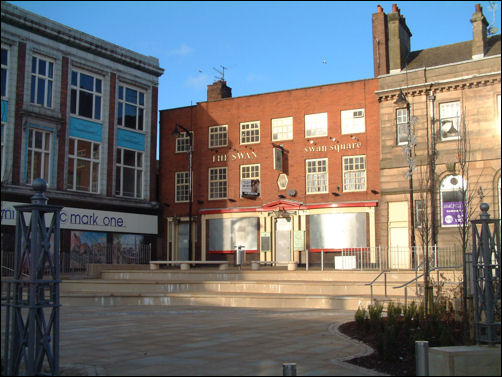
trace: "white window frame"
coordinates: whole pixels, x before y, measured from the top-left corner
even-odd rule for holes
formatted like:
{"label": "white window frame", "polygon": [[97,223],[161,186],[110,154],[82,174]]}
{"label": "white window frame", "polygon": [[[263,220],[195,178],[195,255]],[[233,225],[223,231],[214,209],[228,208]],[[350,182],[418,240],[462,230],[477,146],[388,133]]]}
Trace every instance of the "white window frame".
{"label": "white window frame", "polygon": [[[452,101],[439,104],[440,123],[440,135],[441,141],[458,140],[461,136],[461,101]],[[452,136],[448,136],[447,132],[453,127],[457,132]]]}
{"label": "white window frame", "polygon": [[272,141],[276,141],[293,140],[293,118],[291,115],[290,117],[276,118],[271,120],[272,137]]}
{"label": "white window frame", "polygon": [[[27,140],[26,173],[26,184],[32,184],[36,178],[43,178],[49,185],[51,181],[52,165],[53,132],[42,129],[31,127],[28,130]],[[35,167],[34,161],[37,155],[41,162],[38,168],[40,170],[35,171],[34,167]],[[36,147],[36,139],[38,134],[42,134],[41,147]]]}
{"label": "white window frame", "polygon": [[185,203],[190,201],[190,172],[188,171],[175,172],[175,203]]}
{"label": "white window frame", "polygon": [[[49,108],[53,108],[54,79],[55,61],[35,55],[33,55],[31,60],[30,79],[30,103],[40,106]],[[42,61],[45,65],[45,74],[40,72],[40,65]],[[42,103],[39,102],[39,90],[43,90],[42,99]]]}
{"label": "white window frame", "polygon": [[[145,180],[144,161],[144,152],[121,147],[117,147],[116,176],[115,196],[134,198],[137,199],[142,199],[144,195],[144,184]],[[133,170],[134,175],[134,191],[131,196],[124,193],[124,173],[125,169]],[[125,165],[124,155],[126,152],[130,152],[134,153],[134,165]],[[138,175],[140,179],[138,183]]]}
{"label": "white window frame", "polygon": [[[102,78],[90,73],[78,70],[73,68],[70,74],[70,114],[86,119],[90,119],[94,121],[101,121],[103,116],[103,96],[104,82]],[[90,117],[86,115],[81,115],[79,110],[82,94],[90,94],[92,97],[92,107],[91,111],[92,113]],[[91,90],[80,87],[82,75],[90,76],[93,80],[93,89]],[[75,95],[75,109],[73,109],[73,98]],[[78,76],[75,85],[74,74]]]}
{"label": "white window frame", "polygon": [[[68,158],[68,169],[66,177],[65,176],[67,190],[74,191],[96,193],[100,193],[100,176],[101,162],[100,158],[101,154],[101,143],[85,139],[74,137],[70,137],[69,139],[74,141],[74,151],[70,150],[71,143],[69,141]],[[78,164],[79,159],[81,161],[89,162],[90,166],[89,173],[90,177],[89,181],[90,185],[89,189],[82,190],[84,189],[77,188]],[[83,157],[78,155],[78,146],[79,142],[91,143],[91,157]],[[71,184],[68,183],[70,168],[70,164],[73,164],[73,175]],[[94,156],[94,152],[97,146],[98,157]],[[93,177],[96,177],[96,182],[93,181]],[[94,171],[97,167],[97,172]]]}
{"label": "white window frame", "polygon": [[[176,136],[176,148],[175,153],[185,153],[190,152],[190,136],[187,132],[183,131]],[[193,142],[193,133],[191,130],[190,134],[192,135],[192,144]]]}
{"label": "white window frame", "polygon": [[242,145],[251,144],[255,144],[260,143],[260,121],[252,121],[250,122],[246,122],[240,123],[240,144]]}
{"label": "white window frame", "polygon": [[[124,84],[119,84],[117,94],[117,126],[127,129],[145,132],[145,92]],[[135,117],[135,127],[128,127],[126,124],[126,107],[134,108],[136,114]],[[135,101],[128,99],[127,92],[135,92]]]}
{"label": "white window frame", "polygon": [[213,126],[209,127],[209,148],[215,148],[224,147],[228,146],[228,125],[220,125],[216,126]]}
{"label": "white window frame", "polygon": [[366,155],[357,155],[355,156],[346,156],[342,157],[343,181],[343,192],[357,192],[366,191],[367,184],[366,171]]}
{"label": "white window frame", "polygon": [[405,145],[408,143],[408,139],[409,125],[408,126],[409,118],[409,112],[407,108],[396,109],[396,139],[397,145]]}
{"label": "white window frame", "polygon": [[323,113],[307,114],[305,116],[305,138],[309,138],[320,137],[328,136],[328,116],[327,111]]}
{"label": "white window frame", "polygon": [[240,179],[243,180],[260,179],[260,164],[251,164],[249,165],[241,165],[240,168]]}
{"label": "white window frame", "polygon": [[324,194],[329,192],[328,160],[326,157],[321,159],[307,159],[305,164],[306,170],[306,194]]}
{"label": "white window frame", "polygon": [[359,109],[354,109],[344,110],[340,112],[341,120],[341,133],[345,135],[348,134],[361,133],[365,133],[365,111],[364,107]]}
{"label": "white window frame", "polygon": [[[208,175],[208,196],[209,200],[218,200],[227,199],[228,193],[228,171],[227,167],[217,167],[213,168],[209,168]],[[216,172],[217,178],[212,180],[212,172]],[[224,178],[219,177],[224,171]]]}

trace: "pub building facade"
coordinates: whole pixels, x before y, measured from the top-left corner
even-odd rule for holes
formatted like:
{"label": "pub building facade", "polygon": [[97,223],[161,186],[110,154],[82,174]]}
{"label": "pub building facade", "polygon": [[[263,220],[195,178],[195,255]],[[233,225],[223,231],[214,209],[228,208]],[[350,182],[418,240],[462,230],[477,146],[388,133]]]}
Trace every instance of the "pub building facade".
{"label": "pub building facade", "polygon": [[233,98],[225,81],[219,80],[208,86],[207,100],[191,106],[160,111],[159,199],[162,209],[160,230],[163,260],[233,260],[236,247],[244,248],[247,262],[254,260],[275,262],[279,264],[293,262],[304,264],[309,250],[309,262],[319,262],[321,250],[332,252],[348,249],[373,250],[378,243],[375,222],[380,192],[379,162],[380,158],[378,103],[375,93],[378,87],[376,78]]}

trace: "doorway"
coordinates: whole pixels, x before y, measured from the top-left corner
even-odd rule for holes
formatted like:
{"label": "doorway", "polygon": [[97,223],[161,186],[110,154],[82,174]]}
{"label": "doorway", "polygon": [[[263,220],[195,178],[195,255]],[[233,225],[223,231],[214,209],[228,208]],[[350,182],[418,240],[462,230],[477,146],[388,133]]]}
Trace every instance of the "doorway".
{"label": "doorway", "polygon": [[275,226],[275,246],[276,262],[281,263],[287,263],[291,261],[291,237],[292,223],[291,218],[277,218]]}
{"label": "doorway", "polygon": [[177,238],[178,252],[177,260],[186,261],[190,260],[189,245],[189,226],[188,222],[179,223],[177,228],[178,230]]}

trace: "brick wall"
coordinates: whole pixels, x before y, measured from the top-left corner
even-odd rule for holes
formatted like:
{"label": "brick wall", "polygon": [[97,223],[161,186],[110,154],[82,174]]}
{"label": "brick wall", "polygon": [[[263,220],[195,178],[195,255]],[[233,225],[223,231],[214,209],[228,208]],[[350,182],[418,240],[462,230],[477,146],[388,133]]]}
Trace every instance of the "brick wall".
{"label": "brick wall", "polygon": [[[176,122],[194,131],[194,147],[193,164],[194,168],[193,213],[205,208],[254,207],[278,200],[278,195],[283,195],[292,200],[308,203],[350,202],[357,201],[374,201],[379,199],[379,162],[380,156],[378,102],[375,95],[377,80],[370,79],[337,84],[285,91],[200,103],[195,106],[160,111],[160,203],[169,203],[170,207],[164,207],[164,216],[183,215],[188,214],[188,204],[174,204],[175,171],[188,171],[188,159],[185,153],[175,154],[175,140],[172,135]],[[366,155],[367,190],[362,192],[343,192],[342,156]],[[329,194],[306,194],[305,181],[305,160],[328,157]],[[261,196],[256,199],[240,198],[240,165],[260,164]],[[208,168],[228,166],[228,200],[208,200]],[[366,132],[353,135],[356,141],[349,135],[342,135],[340,111],[365,108]],[[328,136],[309,139],[305,138],[304,115],[328,112]],[[279,190],[277,180],[280,172],[273,169],[273,144],[284,146],[288,163],[288,183],[287,190]],[[293,140],[272,142],[271,119],[293,116]],[[239,145],[240,122],[260,121],[260,144]],[[229,147],[214,149],[208,149],[209,126],[228,125]],[[294,197],[286,196],[288,189],[295,189],[298,194]],[[332,195],[337,189],[340,185],[339,196]],[[333,142],[329,138],[336,138],[338,142]]]}

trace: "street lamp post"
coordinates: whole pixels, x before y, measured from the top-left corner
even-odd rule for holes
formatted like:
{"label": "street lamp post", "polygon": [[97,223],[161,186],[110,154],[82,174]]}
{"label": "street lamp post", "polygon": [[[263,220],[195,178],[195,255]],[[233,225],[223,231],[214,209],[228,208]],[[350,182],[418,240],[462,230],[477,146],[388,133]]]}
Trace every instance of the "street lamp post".
{"label": "street lamp post", "polygon": [[193,203],[192,186],[193,167],[192,163],[193,155],[193,137],[192,133],[183,126],[179,124],[176,124],[173,133],[176,136],[180,134],[179,128],[186,132],[189,138],[189,151],[188,155],[189,163],[189,260],[191,255],[192,249],[192,207]]}
{"label": "street lamp post", "polygon": [[410,105],[406,98],[401,90],[398,97],[394,103],[399,106],[405,106],[407,114],[407,129],[408,133],[407,138],[407,144],[405,148],[406,154],[407,154],[408,170],[406,174],[409,179],[410,215],[411,229],[412,265],[415,260],[415,248],[416,244],[415,237],[415,221],[414,217],[413,172],[415,168],[415,162],[413,158],[413,148],[415,144],[415,140],[414,136],[412,132],[412,120],[410,116]]}

